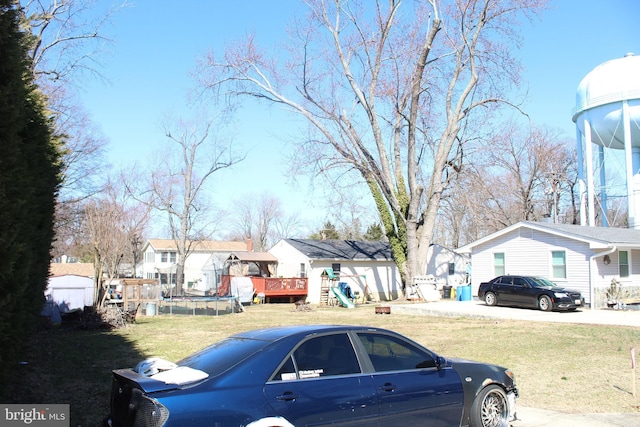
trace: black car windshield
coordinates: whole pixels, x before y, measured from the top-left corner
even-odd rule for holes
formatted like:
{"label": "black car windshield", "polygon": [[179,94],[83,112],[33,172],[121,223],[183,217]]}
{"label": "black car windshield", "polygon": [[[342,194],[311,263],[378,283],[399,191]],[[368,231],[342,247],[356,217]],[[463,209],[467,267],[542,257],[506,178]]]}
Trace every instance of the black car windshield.
{"label": "black car windshield", "polygon": [[178,366],[185,366],[203,371],[207,373],[211,376],[216,376],[227,370],[247,357],[255,353],[270,343],[262,340],[238,338],[227,338],[208,347],[178,362]]}
{"label": "black car windshield", "polygon": [[532,280],[537,286],[535,287],[557,287],[557,284],[545,278],[539,277],[533,277]]}

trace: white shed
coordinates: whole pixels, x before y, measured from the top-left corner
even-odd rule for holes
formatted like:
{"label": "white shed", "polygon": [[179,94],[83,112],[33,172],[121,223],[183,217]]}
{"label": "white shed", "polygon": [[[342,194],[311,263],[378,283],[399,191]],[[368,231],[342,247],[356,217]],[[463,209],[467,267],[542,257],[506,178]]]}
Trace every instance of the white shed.
{"label": "white shed", "polygon": [[93,264],[87,263],[51,263],[51,273],[45,295],[48,300],[54,302],[59,308],[59,312],[64,313],[76,309],[84,309],[85,306],[93,306],[94,302],[94,294],[95,286],[93,277],[94,273]]}
{"label": "white shed", "polygon": [[395,300],[401,292],[402,287],[400,273],[393,259],[388,243],[380,242],[340,240],[283,239],[268,251],[278,259],[277,277],[308,277],[308,302],[315,304],[323,303],[323,273],[330,269],[336,276],[336,281],[347,283],[353,291],[376,300]]}

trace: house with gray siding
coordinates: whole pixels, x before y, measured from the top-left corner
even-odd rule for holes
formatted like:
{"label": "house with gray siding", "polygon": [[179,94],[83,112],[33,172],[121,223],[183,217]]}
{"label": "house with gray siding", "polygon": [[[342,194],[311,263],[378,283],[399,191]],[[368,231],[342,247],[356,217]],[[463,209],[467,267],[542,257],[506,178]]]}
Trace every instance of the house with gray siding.
{"label": "house with gray siding", "polygon": [[[640,294],[640,230],[624,228],[598,227],[523,221],[480,239],[458,249],[458,253],[466,253],[470,255],[472,267],[471,282],[473,295],[477,296],[479,284],[505,274],[543,276],[561,285],[581,291],[587,303],[593,308],[603,308],[611,297],[612,291],[616,291],[615,298],[634,301]],[[612,281],[618,284],[617,288],[612,288]]]}

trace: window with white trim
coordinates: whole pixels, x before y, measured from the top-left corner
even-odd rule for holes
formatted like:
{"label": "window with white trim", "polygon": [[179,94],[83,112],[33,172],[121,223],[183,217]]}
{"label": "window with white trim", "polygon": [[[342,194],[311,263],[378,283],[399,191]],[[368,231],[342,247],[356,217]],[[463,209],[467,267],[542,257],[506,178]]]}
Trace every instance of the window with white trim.
{"label": "window with white trim", "polygon": [[500,276],[505,274],[505,254],[503,253],[494,253],[494,276]]}
{"label": "window with white trim", "polygon": [[552,264],[551,268],[552,272],[552,279],[567,279],[566,268],[566,251],[551,251]]}
{"label": "window with white trim", "polygon": [[305,263],[300,263],[299,277],[301,278],[305,278],[306,276],[306,267]]}
{"label": "window with white trim", "polygon": [[339,263],[332,263],[332,267],[333,273],[337,276],[341,275],[340,274],[341,264]]}
{"label": "window with white trim", "polygon": [[176,252],[162,252],[161,255],[161,262],[165,263],[168,262],[175,263],[176,261]]}
{"label": "window with white trim", "polygon": [[619,275],[621,278],[625,278],[629,277],[629,260],[628,251],[619,251]]}

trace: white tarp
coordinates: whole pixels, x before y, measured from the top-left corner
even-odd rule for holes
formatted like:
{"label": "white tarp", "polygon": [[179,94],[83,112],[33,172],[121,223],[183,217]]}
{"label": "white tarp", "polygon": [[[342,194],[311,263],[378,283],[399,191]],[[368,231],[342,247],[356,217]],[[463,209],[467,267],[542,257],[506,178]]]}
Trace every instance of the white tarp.
{"label": "white tarp", "polygon": [[251,303],[253,299],[254,290],[253,283],[250,277],[233,277],[231,280],[231,287],[230,291],[232,296],[237,297],[240,303]]}
{"label": "white tarp", "polygon": [[94,284],[93,279],[84,276],[68,275],[63,276],[49,277],[48,287],[45,292],[47,299],[53,302],[59,307],[59,312],[64,313],[76,309],[84,309],[84,306],[93,306],[94,288]]}

